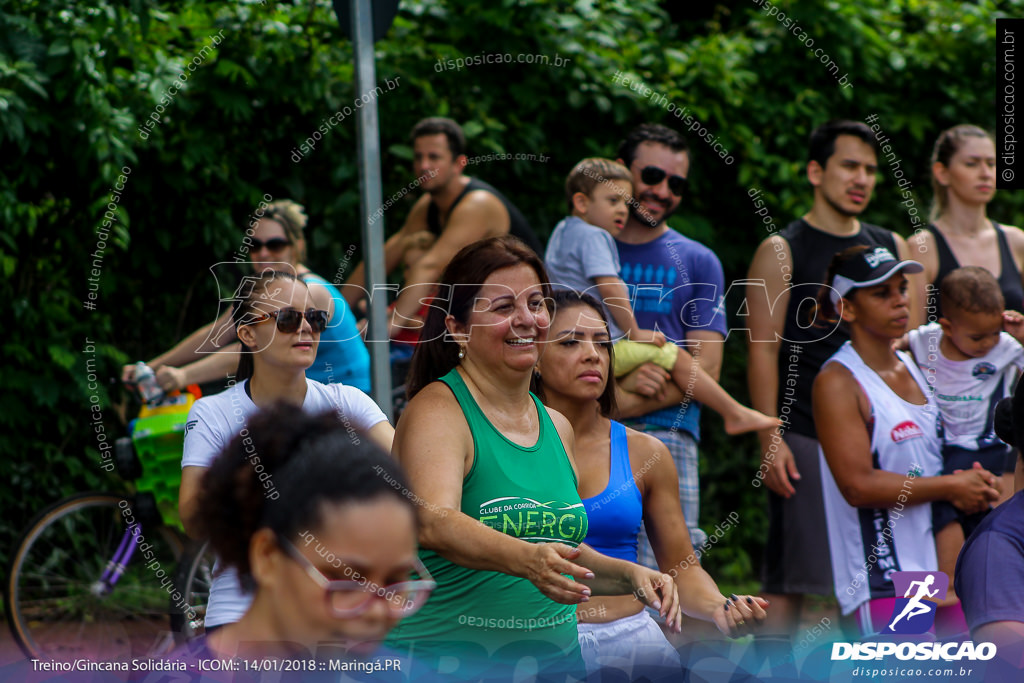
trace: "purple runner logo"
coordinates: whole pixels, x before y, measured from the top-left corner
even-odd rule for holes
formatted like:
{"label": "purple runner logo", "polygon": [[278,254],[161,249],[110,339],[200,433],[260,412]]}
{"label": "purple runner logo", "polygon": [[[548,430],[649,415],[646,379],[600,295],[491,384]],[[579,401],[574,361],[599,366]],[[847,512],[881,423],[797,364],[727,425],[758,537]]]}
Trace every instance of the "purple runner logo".
{"label": "purple runner logo", "polygon": [[944,572],[914,571],[899,571],[892,575],[896,598],[891,621],[886,628],[881,631],[882,634],[923,634],[933,626],[938,601],[945,599],[947,594],[949,579]]}
{"label": "purple runner logo", "polygon": [[[885,638],[878,641],[858,642],[833,642],[831,661],[860,660],[880,660],[891,656],[899,660],[988,661],[996,655],[997,649],[994,643],[952,640],[934,642],[929,640],[909,639],[905,643],[898,638]],[[880,636],[925,634],[934,624],[937,603],[946,597],[949,583],[948,575],[938,571],[899,571],[892,574],[896,597],[890,623],[880,632]],[[854,676],[870,669],[853,669]],[[922,670],[917,670],[916,676],[922,676]]]}

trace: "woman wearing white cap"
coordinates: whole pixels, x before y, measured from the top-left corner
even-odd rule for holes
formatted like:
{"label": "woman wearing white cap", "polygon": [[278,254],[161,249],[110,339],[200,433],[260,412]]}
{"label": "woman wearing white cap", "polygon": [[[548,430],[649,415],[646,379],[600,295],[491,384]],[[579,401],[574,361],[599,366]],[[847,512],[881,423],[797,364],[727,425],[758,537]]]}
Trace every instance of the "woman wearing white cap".
{"label": "woman wearing white cap", "polygon": [[[861,634],[878,633],[890,625],[897,596],[892,576],[894,572],[939,570],[931,524],[931,501],[946,500],[968,512],[979,511],[998,497],[994,474],[979,468],[938,476],[942,468],[939,413],[923,376],[907,353],[893,350],[892,343],[906,332],[909,317],[906,274],[920,273],[923,267],[915,261],[900,261],[885,248],[860,246],[842,251],[834,256],[818,304],[818,316],[848,324],[851,338],[825,364],[813,384],[813,410],[824,462],[822,478],[836,595],[844,616],[856,611]],[[939,602],[946,596],[936,594],[932,599]]]}

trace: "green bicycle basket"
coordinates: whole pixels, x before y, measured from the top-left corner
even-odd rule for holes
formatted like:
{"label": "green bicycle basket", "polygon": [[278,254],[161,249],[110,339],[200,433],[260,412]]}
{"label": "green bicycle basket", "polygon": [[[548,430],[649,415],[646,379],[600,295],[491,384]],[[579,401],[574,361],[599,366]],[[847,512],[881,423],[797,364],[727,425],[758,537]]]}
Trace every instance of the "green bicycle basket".
{"label": "green bicycle basket", "polygon": [[182,528],[177,506],[181,479],[181,464],[187,411],[147,416],[135,420],[131,437],[142,466],[142,474],[136,481],[137,491],[152,493],[165,524]]}

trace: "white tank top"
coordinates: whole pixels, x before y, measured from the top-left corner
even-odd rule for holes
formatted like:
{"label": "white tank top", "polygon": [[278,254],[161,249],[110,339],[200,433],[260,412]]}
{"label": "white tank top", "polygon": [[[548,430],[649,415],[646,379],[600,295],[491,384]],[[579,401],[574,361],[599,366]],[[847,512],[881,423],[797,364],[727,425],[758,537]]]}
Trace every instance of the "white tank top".
{"label": "white tank top", "polygon": [[890,508],[853,508],[841,495],[819,445],[824,499],[836,595],[843,614],[849,614],[867,600],[895,596],[891,575],[896,571],[938,570],[930,503],[904,504],[913,499],[914,479],[941,473],[941,421],[938,408],[920,371],[907,353],[897,351],[897,356],[905,364],[927,400],[925,405],[915,405],[898,396],[875,371],[867,367],[848,340],[824,365],[838,361],[853,374],[870,403],[873,426],[871,430],[871,452],[874,468],[905,475],[906,479],[900,494],[903,500]]}

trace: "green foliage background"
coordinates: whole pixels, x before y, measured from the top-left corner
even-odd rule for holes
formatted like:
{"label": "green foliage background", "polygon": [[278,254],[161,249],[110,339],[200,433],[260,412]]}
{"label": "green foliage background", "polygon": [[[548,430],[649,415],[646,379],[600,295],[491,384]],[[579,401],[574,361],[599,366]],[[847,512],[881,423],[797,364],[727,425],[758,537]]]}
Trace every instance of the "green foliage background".
{"label": "green foliage background", "polygon": [[[245,224],[264,193],[304,202],[310,215],[311,266],[330,280],[359,234],[355,115],[343,120],[298,164],[290,151],[353,98],[351,49],[327,0],[286,2],[94,1],[89,6],[45,0],[0,3],[0,268],[2,299],[10,304],[0,363],[5,390],[0,457],[0,561],[33,511],[71,491],[120,486],[102,471],[89,419],[84,340],[96,343],[99,378],[117,376],[121,363],[152,357],[213,316],[217,291],[209,265],[232,259]],[[995,126],[995,18],[1019,14],[1021,2],[894,0],[776,2],[827,52],[854,85],[846,90],[791,32],[752,1],[685,3],[628,0],[540,1],[404,0],[393,28],[376,47],[378,79],[398,79],[400,87],[379,99],[386,198],[410,183],[408,130],[423,115],[448,115],[464,123],[473,155],[500,152],[547,155],[548,162],[506,161],[475,165],[470,171],[505,190],[544,236],[562,215],[561,181],[577,159],[592,155],[611,156],[627,128],[647,120],[682,127],[672,114],[612,80],[617,71],[637,79],[704,123],[736,159],[729,166],[692,134],[691,190],[672,226],[716,250],[730,280],[742,278],[755,245],[767,235],[745,192],[761,187],[778,229],[807,210],[811,196],[803,174],[807,136],[813,126],[829,118],[878,116],[924,213],[930,198],[927,160],[935,135],[958,122]],[[753,588],[766,530],[764,492],[750,485],[758,460],[755,440],[723,437],[716,417],[708,416],[702,453],[702,525],[709,530],[735,510],[741,520],[707,558],[710,570],[725,584]],[[103,258],[97,309],[83,310],[100,220],[121,167],[132,169]],[[867,220],[909,234],[911,225],[885,161]],[[190,76],[146,141],[137,133],[173,80],[219,30],[224,40]],[[492,52],[557,55],[572,62],[562,68],[511,63],[442,70],[438,61]],[[722,383],[745,401],[745,350],[739,334],[728,340]],[[1017,224],[1024,199],[1002,192],[989,211],[996,220]],[[100,393],[107,433],[119,433],[115,390],[103,383]],[[392,228],[399,226],[415,192],[385,214]]]}

